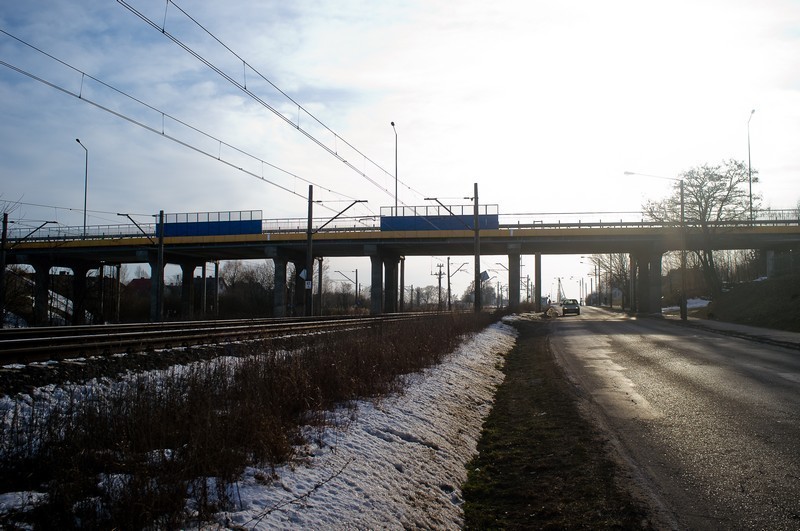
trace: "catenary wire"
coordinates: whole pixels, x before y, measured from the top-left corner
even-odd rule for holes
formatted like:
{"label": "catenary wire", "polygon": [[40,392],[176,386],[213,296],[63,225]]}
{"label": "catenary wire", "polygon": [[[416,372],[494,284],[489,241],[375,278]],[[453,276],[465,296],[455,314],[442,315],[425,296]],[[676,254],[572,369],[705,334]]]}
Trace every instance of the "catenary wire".
{"label": "catenary wire", "polygon": [[[216,155],[173,136],[167,134],[162,125],[161,131],[136,119],[114,110],[88,98],[82,92],[77,93],[0,59],[0,64],[27,77],[94,106],[97,108],[149,131],[160,135],[198,153],[205,155],[222,163],[305,200],[305,196],[262,176],[238,166],[222,158],[220,154]],[[309,180],[253,155],[191,125],[137,98],[132,96],[52,55],[16,36],[0,28],[0,32],[43,55],[81,75],[82,79],[87,78],[161,115],[216,142],[221,146],[225,146],[292,177],[349,200],[354,198],[319,185]],[[335,213],[335,210],[323,204],[322,207]]]}
{"label": "catenary wire", "polygon": [[[340,155],[337,150],[332,148],[292,121],[282,113],[246,87],[246,84],[241,83],[165,29],[167,15],[162,26],[134,8],[124,0],[117,0],[117,2],[172,41],[191,55],[214,71],[221,77],[259,103],[351,169],[388,195],[394,197],[392,192]],[[191,21],[223,47],[252,71],[325,129],[331,133],[337,141],[340,140],[366,160],[389,176],[393,175],[368,157],[323,123],[248,63],[241,57],[171,0],[167,0],[167,5],[172,4]],[[407,184],[403,183],[406,188],[422,197],[423,194],[415,190]]]}

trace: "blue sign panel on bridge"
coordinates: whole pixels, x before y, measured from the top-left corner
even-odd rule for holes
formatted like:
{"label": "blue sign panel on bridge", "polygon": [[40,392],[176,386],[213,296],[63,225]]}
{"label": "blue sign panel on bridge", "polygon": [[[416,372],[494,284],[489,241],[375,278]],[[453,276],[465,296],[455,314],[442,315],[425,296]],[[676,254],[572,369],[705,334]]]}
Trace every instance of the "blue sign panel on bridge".
{"label": "blue sign panel on bridge", "polygon": [[165,214],[164,231],[164,237],[187,236],[216,236],[250,234],[261,234],[262,227],[261,211],[232,211],[230,212],[210,212]]}
{"label": "blue sign panel on bridge", "polygon": [[[459,205],[449,206],[439,205],[435,206],[412,207],[404,206],[396,209],[388,207],[382,208],[380,220],[381,231],[418,231],[441,230],[475,230],[475,218],[472,205]],[[496,205],[481,205],[479,209],[478,222],[480,230],[499,229],[499,216]]]}

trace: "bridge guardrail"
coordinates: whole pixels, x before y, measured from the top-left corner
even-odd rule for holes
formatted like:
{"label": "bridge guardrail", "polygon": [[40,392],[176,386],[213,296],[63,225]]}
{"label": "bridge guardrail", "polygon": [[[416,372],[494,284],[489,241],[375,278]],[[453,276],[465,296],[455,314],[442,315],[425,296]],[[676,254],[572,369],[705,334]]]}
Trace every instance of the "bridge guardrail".
{"label": "bridge guardrail", "polygon": [[[646,221],[640,212],[575,212],[571,213],[542,213],[500,214],[500,230],[523,229],[594,228],[639,228],[680,227],[680,223],[670,223]],[[33,242],[87,240],[103,240],[148,237],[156,239],[156,223],[145,223],[138,226],[130,224],[87,225],[85,234],[82,226],[44,226],[30,235],[31,228],[13,228],[8,231],[9,249],[22,240]],[[777,226],[798,226],[800,222],[797,209],[764,212],[755,220],[734,220],[715,223],[718,228],[729,228]],[[380,217],[341,218],[326,226],[322,232],[359,232],[380,230]],[[307,229],[307,218],[262,219],[262,233],[305,233]],[[322,226],[328,220],[319,219],[312,221],[312,230]],[[698,226],[689,221],[687,227]]]}

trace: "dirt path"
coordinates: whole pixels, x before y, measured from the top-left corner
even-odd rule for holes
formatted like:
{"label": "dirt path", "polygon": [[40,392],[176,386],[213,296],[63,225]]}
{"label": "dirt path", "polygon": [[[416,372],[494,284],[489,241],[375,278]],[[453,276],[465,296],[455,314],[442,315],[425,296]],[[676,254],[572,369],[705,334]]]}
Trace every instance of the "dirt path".
{"label": "dirt path", "polygon": [[548,322],[544,321],[520,320],[513,323],[520,332],[516,346],[507,358],[505,367],[506,379],[497,391],[494,408],[485,422],[478,446],[479,455],[468,465],[468,480],[464,487],[466,529],[577,529],[654,529],[646,506],[629,492],[627,478],[611,456],[610,445],[600,432],[582,417],[578,407],[575,388],[568,383],[547,347]]}

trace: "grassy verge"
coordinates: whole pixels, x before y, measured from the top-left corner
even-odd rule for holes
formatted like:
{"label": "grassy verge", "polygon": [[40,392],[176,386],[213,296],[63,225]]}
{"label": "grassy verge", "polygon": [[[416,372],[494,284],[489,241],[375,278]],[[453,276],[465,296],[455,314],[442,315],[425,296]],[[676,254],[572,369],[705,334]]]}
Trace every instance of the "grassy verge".
{"label": "grassy verge", "polygon": [[485,422],[481,439],[478,444],[478,454],[468,466],[468,479],[463,488],[465,503],[465,523],[467,529],[649,529],[646,510],[617,482],[618,467],[607,455],[607,444],[596,430],[581,417],[573,391],[553,359],[547,347],[547,322],[516,321],[520,333],[516,346],[506,359],[504,383],[498,388],[493,409]]}
{"label": "grassy verge", "polygon": [[723,293],[697,316],[702,318],[717,319],[723,321],[787,331],[800,332],[800,274],[790,274],[755,282],[749,282],[734,285],[729,291]]}
{"label": "grassy verge", "polygon": [[282,343],[245,344],[237,350],[227,349],[225,358],[127,375],[120,379],[106,377],[75,385],[54,386],[0,402],[0,492],[30,492],[40,500],[21,511],[0,514],[0,527],[129,529],[173,528],[210,519],[214,513],[229,506],[236,498],[236,481],[246,466],[268,468],[292,459],[295,446],[304,444],[303,426],[325,426],[328,410],[338,404],[385,394],[402,386],[402,376],[439,363],[467,334],[481,329],[497,318],[487,314],[429,315],[415,322],[386,323],[368,330],[332,335],[293,336]]}

